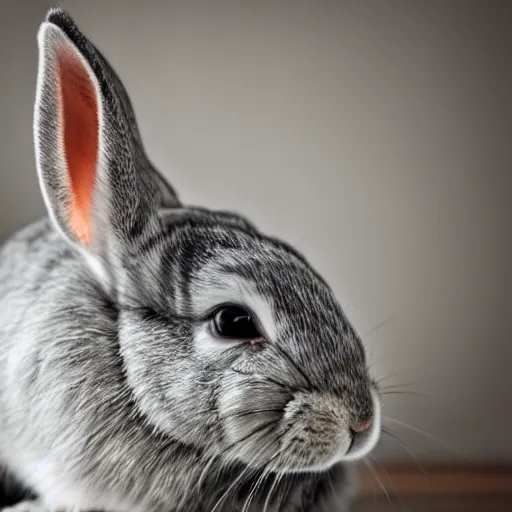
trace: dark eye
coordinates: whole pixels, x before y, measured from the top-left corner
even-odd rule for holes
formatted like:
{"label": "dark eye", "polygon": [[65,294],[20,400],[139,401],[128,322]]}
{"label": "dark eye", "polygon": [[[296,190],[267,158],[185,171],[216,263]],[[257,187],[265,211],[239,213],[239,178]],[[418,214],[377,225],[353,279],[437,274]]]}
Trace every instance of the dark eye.
{"label": "dark eye", "polygon": [[237,306],[225,306],[217,311],[213,319],[213,327],[216,334],[222,338],[226,338],[242,340],[252,340],[261,338],[261,334],[256,327],[251,314],[244,308]]}

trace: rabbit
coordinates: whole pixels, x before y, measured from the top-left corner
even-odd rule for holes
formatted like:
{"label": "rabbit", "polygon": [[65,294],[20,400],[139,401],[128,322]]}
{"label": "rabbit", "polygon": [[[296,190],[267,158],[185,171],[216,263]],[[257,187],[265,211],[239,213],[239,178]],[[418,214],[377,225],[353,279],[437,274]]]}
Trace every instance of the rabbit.
{"label": "rabbit", "polygon": [[263,234],[251,221],[236,213],[186,205],[146,155],[128,94],[114,70],[66,11],[56,8],[49,10],[38,31],[39,60],[34,115],[34,136],[37,173],[48,216],[16,232],[0,249],[0,466],[34,495],[11,509],[21,512],[102,510],[111,512],[238,511],[292,512],[349,510],[355,491],[354,464],[374,449],[380,435],[381,407],[377,384],[370,376],[363,344],[325,279],[312,267],[303,254],[282,240]]}

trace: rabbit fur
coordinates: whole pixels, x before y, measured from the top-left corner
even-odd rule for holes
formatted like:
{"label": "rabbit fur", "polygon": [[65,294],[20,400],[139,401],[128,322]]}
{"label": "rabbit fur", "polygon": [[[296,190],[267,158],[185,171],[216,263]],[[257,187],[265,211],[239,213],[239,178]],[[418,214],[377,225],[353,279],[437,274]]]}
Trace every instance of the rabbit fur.
{"label": "rabbit fur", "polygon": [[[297,251],[284,242],[267,236],[241,215],[185,205],[146,156],[128,95],[120,80],[100,51],[84,36],[66,11],[51,9],[38,32],[39,62],[34,119],[34,133],[37,173],[49,216],[15,233],[0,249],[0,464],[37,497],[11,509],[21,511],[82,511],[91,510],[149,512],[194,511],[346,511],[354,491],[350,462],[362,458],[376,445],[380,430],[380,405],[376,385],[369,375],[363,345],[326,282]],[[222,304],[238,304],[250,311],[262,334],[256,342],[220,339],[211,329],[211,315]]]}

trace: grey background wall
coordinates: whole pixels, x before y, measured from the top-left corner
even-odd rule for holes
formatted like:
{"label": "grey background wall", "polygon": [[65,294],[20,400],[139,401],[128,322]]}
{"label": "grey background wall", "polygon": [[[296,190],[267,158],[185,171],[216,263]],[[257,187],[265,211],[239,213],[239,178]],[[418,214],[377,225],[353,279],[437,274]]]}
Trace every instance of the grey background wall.
{"label": "grey background wall", "polygon": [[[442,445],[418,433],[390,425],[423,458],[457,459],[455,451],[476,462],[512,462],[512,376],[511,263],[512,121],[511,95],[512,4],[504,1],[355,2],[335,1],[104,1],[62,0],[61,5],[69,10],[116,67],[132,97],[149,153],[187,202],[237,210],[251,217],[260,227],[297,245],[330,281],[359,331],[365,336],[376,378],[388,377],[382,385],[412,384],[404,389],[422,392],[425,396],[391,394],[384,397],[384,414],[415,426],[440,439]],[[31,125],[37,55],[35,34],[50,2],[31,0],[0,1],[0,239],[43,213],[33,160]],[[393,441],[384,439],[376,455],[381,458],[406,458],[410,455]]]}

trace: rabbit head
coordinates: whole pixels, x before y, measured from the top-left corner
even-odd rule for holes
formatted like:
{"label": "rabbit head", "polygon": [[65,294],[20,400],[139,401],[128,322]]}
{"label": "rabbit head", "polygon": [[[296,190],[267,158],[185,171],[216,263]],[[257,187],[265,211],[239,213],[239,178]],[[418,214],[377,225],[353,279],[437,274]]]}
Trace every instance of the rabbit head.
{"label": "rabbit head", "polygon": [[68,14],[58,8],[49,13],[38,34],[40,54],[34,128],[38,174],[45,202],[54,225],[80,256],[100,294],[108,298],[117,312],[119,355],[129,389],[138,410],[155,430],[163,435],[227,461],[237,460],[255,468],[266,467],[282,471],[308,471],[325,469],[340,461],[361,458],[375,446],[380,430],[380,407],[375,385],[369,375],[363,346],[327,283],[296,250],[285,243],[265,235],[244,218],[233,213],[186,206],[149,161],[143,149],[130,101],[121,81],[95,46],[82,34]]}

